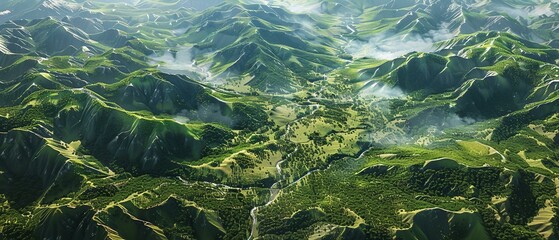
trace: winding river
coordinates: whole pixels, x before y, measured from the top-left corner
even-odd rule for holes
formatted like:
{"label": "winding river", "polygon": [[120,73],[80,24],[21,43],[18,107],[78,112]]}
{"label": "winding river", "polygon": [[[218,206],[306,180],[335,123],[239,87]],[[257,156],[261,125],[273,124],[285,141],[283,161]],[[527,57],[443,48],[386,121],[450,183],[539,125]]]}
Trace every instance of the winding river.
{"label": "winding river", "polygon": [[[263,205],[256,206],[250,210],[250,215],[252,219],[251,229],[251,233],[248,239],[251,240],[255,238],[258,234],[258,219],[257,214],[260,209],[268,206],[273,203],[278,196],[281,190],[292,185],[296,184],[300,181],[305,177],[319,169],[312,170],[303,175],[303,176],[292,182],[285,187],[281,188],[280,185],[284,179],[283,177],[282,164],[289,160],[295,153],[299,151],[299,145],[294,150],[288,154],[281,160],[276,163],[276,170],[278,175],[278,179],[269,189],[270,192],[268,201]],[[304,116],[298,118],[291,122],[286,125],[286,132],[280,137],[285,140],[289,142],[289,135],[292,130],[291,126],[301,120],[308,116],[314,115],[320,108],[320,104],[304,105],[298,104],[299,107],[311,107],[312,111],[308,114]],[[322,87],[319,91],[320,92],[324,91]]]}

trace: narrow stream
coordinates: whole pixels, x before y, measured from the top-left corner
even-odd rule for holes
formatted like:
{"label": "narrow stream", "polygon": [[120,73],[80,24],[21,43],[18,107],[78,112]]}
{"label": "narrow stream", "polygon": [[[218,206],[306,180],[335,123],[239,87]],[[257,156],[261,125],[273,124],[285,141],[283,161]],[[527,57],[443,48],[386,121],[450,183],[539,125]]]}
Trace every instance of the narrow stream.
{"label": "narrow stream", "polygon": [[268,206],[273,203],[279,194],[280,190],[279,186],[283,180],[281,176],[282,171],[281,164],[289,159],[293,154],[297,152],[299,148],[297,146],[294,151],[290,153],[284,158],[276,164],[276,168],[278,173],[280,177],[278,181],[273,184],[270,188],[270,193],[268,201],[263,205],[257,206],[253,208],[250,212],[251,217],[252,219],[251,234],[248,239],[250,240],[255,238],[253,236],[257,235],[258,229],[258,219],[256,214],[260,208]]}
{"label": "narrow stream", "polygon": [[[287,161],[299,150],[299,146],[296,146],[296,148],[281,160],[276,163],[276,170],[278,174],[278,179],[269,189],[270,192],[268,200],[264,205],[255,206],[250,212],[250,215],[252,219],[251,229],[251,233],[248,239],[251,240],[255,238],[258,234],[258,221],[257,214],[260,209],[268,206],[273,203],[278,196],[280,192],[284,188],[280,188],[280,185],[284,179],[282,175],[282,164]],[[286,125],[286,132],[280,137],[288,141],[291,130],[291,126],[301,120],[316,113],[320,107],[317,103],[312,105],[298,105],[301,106],[308,107],[312,107],[313,110],[307,115],[296,119],[292,122]],[[304,175],[293,182],[286,186],[287,187],[291,186],[297,183],[306,176],[318,170],[315,169],[308,172]],[[322,87],[319,91],[320,92],[324,91]]]}

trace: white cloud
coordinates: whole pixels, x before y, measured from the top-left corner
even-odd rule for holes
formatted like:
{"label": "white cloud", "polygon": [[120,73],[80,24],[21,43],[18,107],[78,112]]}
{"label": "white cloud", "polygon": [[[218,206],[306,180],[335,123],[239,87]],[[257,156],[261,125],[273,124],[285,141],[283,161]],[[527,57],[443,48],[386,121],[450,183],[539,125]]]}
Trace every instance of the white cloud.
{"label": "white cloud", "polygon": [[515,18],[520,17],[527,19],[535,18],[543,16],[552,16],[556,14],[553,10],[550,4],[543,4],[521,8],[515,8],[507,6],[500,5],[495,7],[494,10],[501,13],[506,14],[510,16]]}
{"label": "white cloud", "polygon": [[176,51],[176,53],[169,51],[164,52],[163,55],[153,55],[149,57],[152,59],[151,65],[152,64],[158,65],[158,69],[163,72],[171,74],[183,74],[188,75],[192,77],[199,77],[203,79],[207,79],[212,77],[207,67],[197,65],[194,59],[195,54],[193,53],[193,49],[189,48],[183,48]]}
{"label": "white cloud", "polygon": [[366,98],[371,96],[373,97],[390,99],[401,98],[405,97],[405,94],[400,88],[396,87],[391,87],[386,85],[379,82],[374,82],[374,83],[364,89],[360,92],[360,97]]}
{"label": "white cloud", "polygon": [[256,4],[261,4],[269,6],[276,6],[281,7],[293,13],[300,14],[316,14],[321,13],[321,9],[322,3],[319,1],[311,1],[289,0],[248,0],[244,2]]}
{"label": "white cloud", "polygon": [[368,42],[356,41],[351,41],[345,48],[346,52],[350,54],[355,58],[361,58],[365,57],[378,59],[389,60],[399,57],[411,52],[430,52],[435,50],[434,43],[452,38],[454,36],[444,24],[439,30],[432,30],[423,35],[415,34],[400,36],[402,35],[394,35],[382,34],[372,37]]}
{"label": "white cloud", "polygon": [[293,13],[300,14],[316,14],[321,12],[321,3],[319,2],[314,3],[310,2],[302,3],[299,1],[286,0],[282,1],[273,1],[273,4],[276,4],[283,7],[289,11]]}
{"label": "white cloud", "polygon": [[454,113],[450,113],[446,116],[441,117],[440,127],[443,129],[448,128],[452,128],[462,126],[470,125],[476,122],[475,119],[467,117],[461,117]]}

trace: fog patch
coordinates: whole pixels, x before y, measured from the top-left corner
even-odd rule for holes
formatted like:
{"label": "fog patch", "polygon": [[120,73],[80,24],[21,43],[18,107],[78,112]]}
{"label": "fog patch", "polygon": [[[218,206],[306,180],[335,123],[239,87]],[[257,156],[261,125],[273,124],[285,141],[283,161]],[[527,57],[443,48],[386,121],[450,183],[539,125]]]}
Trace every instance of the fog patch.
{"label": "fog patch", "polygon": [[475,119],[468,117],[461,117],[457,114],[453,112],[449,112],[448,108],[442,108],[428,109],[418,114],[409,120],[408,119],[407,126],[408,130],[412,133],[417,134],[428,132],[442,133],[446,129],[460,127],[470,125],[475,123],[477,121]]}
{"label": "fog patch", "polygon": [[355,58],[370,58],[386,60],[391,60],[402,56],[411,52],[432,52],[436,50],[435,43],[441,41],[448,40],[455,36],[444,24],[440,29],[430,31],[425,34],[409,34],[403,36],[399,35],[381,34],[373,37],[366,42],[356,40],[350,41],[344,50]]}
{"label": "fog patch", "polygon": [[553,10],[550,4],[546,4],[542,5],[538,5],[521,8],[515,8],[508,6],[500,5],[495,7],[495,11],[501,13],[506,14],[514,18],[518,18],[520,17],[526,19],[536,18],[544,16],[552,16],[556,14]]}
{"label": "fog patch", "polygon": [[321,3],[319,2],[311,3],[313,2],[306,2],[302,3],[301,1],[287,0],[280,0],[278,1],[271,1],[272,5],[278,5],[284,8],[293,13],[298,14],[317,14],[321,13]]}
{"label": "fog patch", "polygon": [[443,116],[442,120],[439,125],[441,129],[449,128],[453,128],[463,126],[474,124],[476,121],[475,119],[467,117],[461,117],[459,116],[455,113],[449,113],[448,115],[444,116]]}
{"label": "fog patch", "polygon": [[70,9],[78,9],[79,7],[79,5],[75,3],[69,3],[68,1],[60,0],[47,0],[42,3],[42,6],[46,8],[55,10],[58,9],[65,9],[63,8]]}
{"label": "fog patch", "polygon": [[394,129],[389,128],[385,129],[376,129],[360,135],[361,141],[368,142],[375,145],[383,146],[388,147],[386,146],[399,145],[405,145],[413,143],[415,141],[411,135],[399,129]]}
{"label": "fog patch", "polygon": [[173,117],[173,120],[180,123],[186,123],[190,122],[190,120],[187,116],[186,118],[187,113],[186,110],[183,110]]}
{"label": "fog patch", "polygon": [[318,1],[311,1],[289,0],[250,0],[245,2],[256,4],[261,4],[266,5],[272,7],[280,7],[287,10],[292,13],[299,14],[320,14],[322,7],[322,3]]}
{"label": "fog patch", "polygon": [[182,35],[187,32],[188,29],[186,28],[181,28],[179,29],[173,29],[172,32],[173,35],[178,36]]}
{"label": "fog patch", "polygon": [[165,70],[179,71],[181,70],[186,71],[191,70],[195,70],[192,53],[192,49],[190,48],[179,49],[176,53],[170,51],[166,51],[160,56],[153,55],[149,58],[153,59],[154,63],[161,63],[160,67],[162,70],[167,69]]}
{"label": "fog patch", "polygon": [[149,57],[153,60],[149,63],[152,64],[157,65],[158,69],[163,72],[169,74],[182,74],[199,80],[203,80],[211,77],[211,73],[209,71],[209,67],[205,66],[201,66],[197,65],[194,59],[195,54],[193,48],[181,48],[175,52],[169,51],[171,50],[166,51],[161,55],[152,55]]}
{"label": "fog patch", "polygon": [[204,54],[206,52],[191,48],[182,48],[176,51],[167,50],[161,55],[155,55],[150,56],[151,60],[150,64],[157,65],[157,69],[164,73],[176,75],[177,74],[184,75],[192,79],[216,86],[220,86],[226,84],[228,79],[239,78],[239,73],[230,69],[228,69],[220,73],[213,73],[210,71],[212,63],[198,64],[195,58],[198,54]]}
{"label": "fog patch", "polygon": [[227,126],[231,127],[235,123],[232,118],[223,114],[221,106],[217,104],[204,104],[193,110],[183,110],[176,114],[173,118],[176,122],[183,123],[187,123],[191,121],[200,121],[208,123],[218,123]]}
{"label": "fog patch", "polygon": [[421,145],[429,145],[442,136],[449,129],[466,126],[476,123],[475,119],[460,116],[446,108],[437,108],[426,110],[416,115],[410,119],[406,116],[402,116],[395,110],[390,107],[394,99],[380,99],[371,103],[371,111],[383,113],[383,115],[399,116],[386,123],[384,128],[379,127],[360,135],[361,141],[368,142],[381,146],[388,146],[414,144]]}
{"label": "fog patch", "polygon": [[3,10],[5,11],[0,11],[0,16],[2,16],[10,14],[12,12],[9,10]]}
{"label": "fog patch", "polygon": [[373,97],[378,98],[391,99],[404,98],[406,95],[400,88],[396,86],[392,87],[387,85],[380,82],[374,82],[373,84],[365,88],[359,93],[359,97],[364,98],[369,98]]}

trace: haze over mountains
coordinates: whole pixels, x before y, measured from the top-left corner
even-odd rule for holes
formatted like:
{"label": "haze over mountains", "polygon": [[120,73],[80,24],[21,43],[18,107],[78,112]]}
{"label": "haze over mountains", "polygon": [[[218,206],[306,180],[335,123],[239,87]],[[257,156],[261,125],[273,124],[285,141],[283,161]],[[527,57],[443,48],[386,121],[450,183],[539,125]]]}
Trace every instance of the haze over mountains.
{"label": "haze over mountains", "polygon": [[209,0],[205,1],[183,0],[7,0],[0,5],[0,239],[466,239],[557,239],[559,232],[557,217],[559,156],[559,2],[552,0],[303,0]]}

